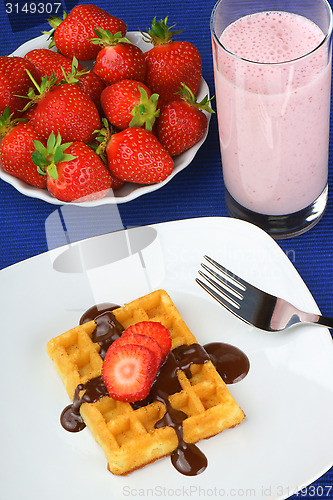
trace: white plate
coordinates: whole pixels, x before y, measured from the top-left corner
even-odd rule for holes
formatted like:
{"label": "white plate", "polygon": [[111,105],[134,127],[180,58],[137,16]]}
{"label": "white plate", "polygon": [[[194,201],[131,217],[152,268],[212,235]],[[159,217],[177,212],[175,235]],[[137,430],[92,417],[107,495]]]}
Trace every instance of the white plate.
{"label": "white plate", "polygon": [[[207,137],[211,113],[205,112],[208,121],[206,133],[200,141],[187,151],[174,158],[174,169],[170,176],[162,182],[149,185],[142,185],[131,183],[127,183],[120,189],[114,192],[110,191],[107,196],[101,199],[93,201],[79,203],[79,205],[88,207],[105,205],[106,204],[118,204],[127,202],[135,199],[143,195],[159,189],[169,182],[172,178],[190,164],[199,149]],[[3,170],[0,165],[0,178],[14,187],[21,193],[27,196],[43,200],[49,203],[57,205],[64,205],[65,203],[58,200],[49,194],[47,190],[36,188],[12,176]],[[16,49],[11,55],[23,57],[26,53],[35,48],[47,48],[49,44],[48,35],[42,35],[26,42]],[[133,32],[128,32],[126,36],[145,53],[153,46],[143,41],[140,32],[135,31]],[[209,89],[207,84],[202,77],[197,96],[199,102],[205,95],[209,95]],[[91,68],[91,64],[87,63]]]}
{"label": "white plate", "polygon": [[[287,257],[273,240],[258,228],[242,221],[228,218],[202,218],[154,225],[100,236],[54,250],[1,271],[0,290],[2,310],[2,446],[4,458],[0,471],[2,492],[5,498],[32,500],[110,499],[176,497],[196,499],[220,497],[267,499],[285,499],[326,472],[332,465],[333,433],[333,355],[332,340],[326,328],[312,325],[298,326],[284,333],[268,334],[244,324],[220,306],[194,282],[203,254],[209,254],[252,282],[295,303],[299,307],[316,313],[318,309],[310,293]],[[168,457],[124,477],[113,476],[107,470],[104,454],[87,429],[75,435],[64,431],[59,422],[60,412],[69,402],[63,385],[44,349],[49,339],[76,325],[83,311],[96,302],[107,301],[123,303],[159,287],[166,289],[200,343],[220,340],[238,346],[249,356],[251,367],[246,379],[228,387],[248,417],[241,424],[199,444],[208,459],[208,466],[205,472],[195,477],[184,477],[173,468]],[[70,217],[61,208],[65,222],[70,225]],[[79,258],[88,269],[80,273]],[[52,217],[60,215],[56,209]]]}

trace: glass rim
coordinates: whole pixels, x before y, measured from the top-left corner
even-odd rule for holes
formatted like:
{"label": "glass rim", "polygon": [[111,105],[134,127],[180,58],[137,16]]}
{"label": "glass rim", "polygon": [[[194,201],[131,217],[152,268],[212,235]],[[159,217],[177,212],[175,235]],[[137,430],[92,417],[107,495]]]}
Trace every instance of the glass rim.
{"label": "glass rim", "polygon": [[[214,27],[214,19],[216,11],[218,7],[224,0],[218,0],[215,4],[212,11],[210,19],[210,30],[213,37],[216,43],[226,52],[235,58],[241,61],[248,63],[260,65],[280,65],[289,64],[303,59],[307,57],[315,52],[321,47],[330,39],[332,35],[333,23],[333,14],[331,6],[327,0],[322,0],[326,6],[329,14],[329,26],[326,34],[323,39],[315,48],[303,55],[296,58],[284,61],[276,62],[263,62],[255,61],[242,57],[227,49],[221,42],[217,36]],[[264,12],[278,12],[272,10],[270,11],[261,11]]]}

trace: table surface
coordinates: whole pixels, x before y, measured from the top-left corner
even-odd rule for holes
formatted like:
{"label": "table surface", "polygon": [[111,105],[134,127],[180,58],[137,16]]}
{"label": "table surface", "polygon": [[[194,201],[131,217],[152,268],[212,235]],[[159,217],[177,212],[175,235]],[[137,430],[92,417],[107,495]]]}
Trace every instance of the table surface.
{"label": "table surface", "polygon": [[[80,237],[88,237],[105,232],[105,215],[108,219],[107,227],[110,231],[109,212],[117,212],[121,219],[123,227],[128,228],[167,221],[206,216],[228,216],[225,204],[216,115],[212,115],[207,139],[190,165],[169,182],[164,188],[125,204],[104,207],[99,213],[101,215],[99,224],[87,222],[84,233]],[[183,29],[182,38],[195,44],[201,53],[203,64],[203,75],[210,88],[211,95],[214,95],[213,69],[209,29],[210,14],[215,2],[204,0],[195,4],[188,0],[147,0],[133,1],[113,0],[111,13],[124,19],[130,31],[149,28],[154,15],[159,19],[169,16],[169,24],[177,23],[177,29]],[[59,207],[22,195],[10,185],[0,180],[0,221],[1,226],[0,269],[39,254],[48,250],[45,228],[46,219]],[[313,229],[300,236],[277,242],[290,259],[309,288],[323,314],[333,317],[333,247],[333,197],[329,197],[327,208],[323,218]],[[49,28],[44,15],[29,14],[23,10],[18,14],[18,6],[24,6],[25,2],[4,2],[0,2],[0,37],[1,55],[9,54],[25,41],[40,34]],[[321,478],[293,498],[333,498],[333,468]],[[329,189],[333,187],[332,142],[333,137],[331,132],[329,174]],[[62,8],[68,12],[78,1],[62,0]],[[91,210],[79,207],[80,215],[89,222]],[[96,0],[95,4],[110,11],[110,1]],[[49,4],[55,8],[58,2],[52,0]],[[37,5],[48,3],[44,1]]]}

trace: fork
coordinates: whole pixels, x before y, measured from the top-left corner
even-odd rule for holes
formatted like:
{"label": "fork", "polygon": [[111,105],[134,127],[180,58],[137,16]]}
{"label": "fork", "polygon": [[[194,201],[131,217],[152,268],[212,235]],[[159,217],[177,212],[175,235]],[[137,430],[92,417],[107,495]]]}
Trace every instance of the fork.
{"label": "fork", "polygon": [[196,278],[196,282],[223,306],[236,316],[245,322],[263,330],[274,332],[284,330],[295,324],[304,322],[322,325],[333,329],[333,319],[325,316],[310,313],[302,311],[283,299],[267,293],[259,289],[233,273],[211,258],[206,255],[203,257],[215,268],[213,269],[203,263],[201,265],[209,275],[199,270],[200,276],[204,278],[214,289],[198,278]]}

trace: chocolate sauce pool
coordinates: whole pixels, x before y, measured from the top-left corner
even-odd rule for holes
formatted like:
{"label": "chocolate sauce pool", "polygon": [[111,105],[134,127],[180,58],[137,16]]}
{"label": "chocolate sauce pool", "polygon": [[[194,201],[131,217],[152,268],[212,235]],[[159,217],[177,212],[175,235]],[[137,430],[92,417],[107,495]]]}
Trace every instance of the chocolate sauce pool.
{"label": "chocolate sauce pool", "polygon": [[[207,458],[196,445],[183,441],[182,421],[187,418],[186,414],[173,408],[169,401],[169,396],[182,390],[177,375],[179,369],[183,370],[188,378],[191,378],[190,365],[195,364],[203,364],[211,360],[225,383],[230,384],[238,382],[244,378],[248,372],[250,365],[247,356],[239,349],[229,344],[214,342],[202,346],[196,343],[191,345],[182,345],[172,350],[161,367],[148,396],[143,400],[131,404],[134,409],[140,408],[156,401],[162,402],[166,408],[166,414],[155,424],[155,429],[170,425],[175,431],[178,438],[178,446],[171,455],[172,464],[182,474],[191,476],[199,474],[204,471],[207,466]],[[90,380],[85,384],[79,384],[76,388],[72,404],[66,407],[63,411],[60,418],[62,426],[70,432],[77,432],[86,427],[80,413],[80,408],[83,403],[92,403],[109,394],[100,375]],[[107,349],[116,339],[120,337],[124,329],[111,312],[119,306],[107,303],[92,307],[80,318],[80,325],[94,319],[97,325],[92,336],[92,340],[101,346],[100,355],[104,359]],[[83,396],[78,395],[84,390]]]}

